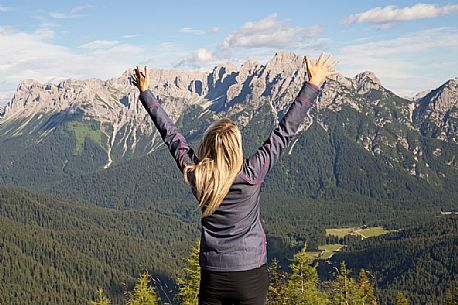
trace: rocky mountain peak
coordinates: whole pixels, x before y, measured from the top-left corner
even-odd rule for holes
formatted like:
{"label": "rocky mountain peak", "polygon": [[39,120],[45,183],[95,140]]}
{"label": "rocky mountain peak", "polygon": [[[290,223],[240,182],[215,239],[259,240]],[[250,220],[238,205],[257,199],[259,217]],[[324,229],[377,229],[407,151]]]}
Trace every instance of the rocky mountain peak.
{"label": "rocky mountain peak", "polygon": [[368,71],[364,71],[364,72],[357,74],[353,79],[354,88],[355,88],[358,93],[363,94],[367,93],[368,92],[373,89],[379,90],[381,86],[381,82],[380,81],[373,72]]}
{"label": "rocky mountain peak", "polygon": [[406,98],[414,101],[418,101],[424,97],[432,91],[430,90],[426,90],[419,92],[412,97],[410,98],[408,97]]}
{"label": "rocky mountain peak", "polygon": [[448,139],[456,143],[458,142],[457,132],[458,130],[456,123],[458,119],[458,115],[456,109],[458,109],[458,79],[455,78],[448,81],[436,89],[431,91],[423,97],[416,101],[416,109],[414,110],[413,117],[416,122],[423,122],[421,125],[421,130],[424,134],[428,134],[430,130],[429,126],[436,126],[432,132],[432,136],[442,140]]}
{"label": "rocky mountain peak", "polygon": [[[255,111],[262,104],[268,103],[274,113],[285,108],[307,79],[304,57],[291,52],[283,51],[277,53],[264,65],[249,59],[239,67],[229,64],[219,65],[210,71],[186,71],[159,69],[150,69],[150,89],[164,102],[164,106],[173,119],[177,119],[189,106],[194,105],[217,112],[233,108],[239,111],[248,106],[248,112]],[[95,79],[81,80],[69,79],[57,84],[41,84],[34,80],[25,80],[21,82],[11,102],[0,113],[0,125],[14,119],[28,117],[42,113],[52,114],[77,108],[84,117],[94,118],[103,122],[112,122],[114,117],[119,119],[118,125],[144,128],[145,121],[137,118],[145,116],[138,102],[138,90],[128,82],[129,71],[125,71],[121,76],[106,81]],[[320,106],[331,111],[338,111],[343,107],[349,106],[362,112],[367,100],[373,97],[361,96],[373,90],[383,90],[380,81],[373,72],[365,71],[352,78],[348,78],[340,74],[333,76],[324,89],[320,97]],[[421,120],[425,118],[432,119],[435,125],[442,126],[445,119],[454,118],[456,111],[446,112],[457,106],[457,78],[450,80],[438,89],[432,91],[416,103],[414,118]],[[244,124],[249,121],[250,114],[243,120]]]}
{"label": "rocky mountain peak", "polygon": [[35,80],[31,79],[25,79],[18,84],[17,91],[25,91],[33,89],[35,87],[41,87],[42,85]]}
{"label": "rocky mountain peak", "polygon": [[454,78],[449,80],[441,86],[436,89],[431,91],[423,97],[418,100],[418,107],[422,108],[427,107],[439,112],[444,113],[450,110],[454,107],[458,107],[458,78]]}
{"label": "rocky mountain peak", "polygon": [[238,72],[237,81],[238,82],[242,82],[248,78],[250,76],[252,76],[256,74],[262,66],[261,64],[260,64],[256,61],[252,59],[247,59],[241,66]]}
{"label": "rocky mountain peak", "polygon": [[282,51],[276,53],[273,58],[269,60],[265,66],[265,70],[271,73],[276,74],[283,74],[281,73],[287,74],[287,73],[291,74],[300,69],[300,68],[305,66],[304,56],[300,56],[292,52],[286,51]]}
{"label": "rocky mountain peak", "polygon": [[227,64],[229,65],[220,65],[216,66],[210,74],[210,78],[209,81],[213,87],[216,87],[219,82],[221,84],[224,83],[226,78],[230,76],[234,73],[238,72],[237,68],[233,65],[231,64]]}
{"label": "rocky mountain peak", "polygon": [[296,53],[289,51],[279,51],[275,53],[275,54],[269,62],[269,63],[274,62],[279,63],[283,63],[286,61],[296,61],[299,59],[303,60],[304,58],[305,57],[301,55],[297,55]]}

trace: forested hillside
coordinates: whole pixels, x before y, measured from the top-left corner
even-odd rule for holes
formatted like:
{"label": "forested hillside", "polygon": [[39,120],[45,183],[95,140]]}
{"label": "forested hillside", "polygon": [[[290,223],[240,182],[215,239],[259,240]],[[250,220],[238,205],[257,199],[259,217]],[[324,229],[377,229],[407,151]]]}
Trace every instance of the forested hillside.
{"label": "forested hillside", "polygon": [[[379,305],[434,304],[455,305],[458,300],[458,283],[455,276],[458,263],[453,255],[456,245],[458,217],[438,217],[429,223],[430,230],[426,230],[427,226],[422,226],[387,236],[383,239],[369,238],[369,246],[359,243],[357,239],[349,240],[350,252],[345,252],[336,260],[319,265],[318,271],[327,272],[325,278],[319,279],[316,266],[303,247],[295,253],[290,262],[288,272],[281,268],[275,259],[270,265],[270,281],[267,305],[344,305]],[[200,268],[198,262],[199,248],[197,244],[185,260],[184,275],[178,280],[179,290],[175,297],[170,297],[166,300],[175,299],[181,304],[197,305],[200,277]],[[151,300],[148,305],[161,304],[156,298],[157,288],[151,282],[148,286],[148,275],[143,274],[139,279],[134,292],[127,295],[130,303],[141,298]],[[105,305],[107,298],[102,292],[91,305]],[[380,263],[370,264],[379,260],[386,268],[380,273],[376,266]],[[373,252],[366,256],[362,256],[357,247]],[[377,268],[373,270],[359,269],[360,264]],[[350,269],[347,263],[341,259],[345,257],[349,259],[354,268]],[[439,236],[440,241],[431,242],[430,238]],[[407,276],[408,281],[415,280],[414,287],[411,282],[404,284]],[[397,242],[387,246],[387,240]],[[425,285],[425,283],[435,283],[434,287]],[[444,243],[448,238],[450,243]],[[429,240],[423,244],[422,240]]]}
{"label": "forested hillside", "polygon": [[[103,287],[115,305],[123,303],[123,293],[132,288],[136,275],[147,270],[156,280],[157,289],[160,295],[173,295],[176,291],[172,286],[183,267],[183,260],[199,235],[196,223],[189,222],[155,211],[114,210],[43,195],[37,195],[21,189],[0,187],[0,274],[4,283],[0,289],[0,304],[36,304],[36,300],[49,304],[72,303],[81,304],[93,297],[96,287]],[[326,242],[324,228],[332,224],[344,224],[361,222],[382,223],[376,217],[394,217],[393,225],[402,223],[401,218],[410,223],[429,222],[391,235],[358,241],[354,239],[347,239],[347,251],[334,255],[332,263],[337,267],[342,259],[355,271],[364,268],[376,283],[376,291],[381,304],[391,304],[398,290],[404,291],[413,304],[445,299],[447,289],[453,289],[458,269],[457,253],[458,237],[458,218],[454,216],[443,216],[428,222],[425,216],[398,208],[387,214],[384,208],[380,214],[369,205],[319,202],[287,200],[271,197],[271,200],[281,204],[266,206],[265,224],[269,243],[269,263],[274,256],[280,259],[283,270],[288,271],[289,259],[309,241],[309,249]],[[335,271],[329,264],[325,263],[319,268],[324,281]],[[307,215],[297,215],[302,210],[308,211]],[[395,214],[402,215],[395,220]]]}
{"label": "forested hillside", "polygon": [[[432,218],[429,222],[414,228],[387,235],[350,243],[344,252],[335,254],[332,259],[333,266],[338,266],[341,261],[345,261],[348,266],[356,271],[362,268],[370,271],[372,277],[376,282],[377,296],[382,304],[393,304],[398,290],[403,292],[412,304],[441,304],[445,300],[447,291],[453,291],[458,283],[458,215],[443,215]],[[321,270],[322,275],[332,271],[332,265],[324,263]]]}
{"label": "forested hillside", "polygon": [[131,288],[137,275],[145,270],[171,288],[180,269],[182,259],[190,249],[198,237],[197,227],[181,221],[177,218],[150,212],[130,211],[119,211],[31,193],[20,189],[0,187],[0,279],[0,304],[16,305],[39,304],[84,304],[94,293],[93,287],[103,287],[110,295],[114,304],[118,304],[125,290]]}

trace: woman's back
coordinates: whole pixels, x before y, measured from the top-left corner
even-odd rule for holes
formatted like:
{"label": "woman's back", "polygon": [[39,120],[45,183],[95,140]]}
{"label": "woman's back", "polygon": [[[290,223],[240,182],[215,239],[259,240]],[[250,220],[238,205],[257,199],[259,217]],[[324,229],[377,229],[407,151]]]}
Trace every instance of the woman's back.
{"label": "woman's back", "polygon": [[301,123],[303,122],[307,112],[313,104],[319,92],[319,88],[306,82],[300,92],[281,121],[278,127],[273,130],[264,142],[253,155],[244,161],[242,169],[236,178],[227,195],[213,214],[202,219],[202,232],[200,258],[201,267],[211,271],[241,271],[259,267],[267,262],[266,247],[266,237],[260,219],[260,188],[267,174],[282,155],[297,132]]}
{"label": "woman's back", "polygon": [[243,169],[236,178],[228,193],[218,208],[213,214],[202,219],[202,228],[200,256],[200,265],[207,270],[216,271],[240,271],[247,270],[259,267],[267,261],[266,252],[266,243],[265,234],[260,221],[260,206],[259,204],[261,183],[254,183],[256,181],[249,178],[247,174],[247,163],[245,160]]}

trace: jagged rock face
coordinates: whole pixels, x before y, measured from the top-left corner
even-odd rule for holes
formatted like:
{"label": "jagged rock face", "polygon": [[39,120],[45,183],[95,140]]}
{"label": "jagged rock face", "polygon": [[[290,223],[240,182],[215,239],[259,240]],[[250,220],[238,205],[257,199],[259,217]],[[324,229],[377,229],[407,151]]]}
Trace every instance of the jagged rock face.
{"label": "jagged rock face", "polygon": [[[241,101],[249,95],[255,97],[268,96],[276,100],[283,96],[291,84],[299,86],[306,78],[304,59],[290,52],[280,52],[264,66],[252,61],[247,61],[238,69],[232,65],[221,65],[214,68],[210,73],[200,72],[186,72],[173,70],[151,69],[150,74],[151,82],[150,87],[155,94],[165,101],[168,97],[186,100],[187,105],[198,104],[206,106],[223,102],[223,109],[233,105],[235,101]],[[127,71],[120,77],[104,81],[92,79],[88,80],[67,80],[57,85],[51,84],[41,84],[32,80],[25,80],[19,84],[17,91],[12,100],[5,108],[2,123],[14,117],[26,116],[40,112],[56,112],[72,107],[81,108],[86,115],[106,119],[111,119],[113,113],[109,113],[110,108],[115,114],[125,107],[137,114],[137,90],[129,84]],[[179,110],[170,105],[172,113]]]}
{"label": "jagged rock face", "polygon": [[413,97],[409,99],[412,99],[414,101],[418,101],[423,98],[431,92],[431,90],[426,90],[419,92]]}
{"label": "jagged rock face", "polygon": [[[138,101],[138,90],[129,83],[127,70],[122,76],[105,81],[97,80],[67,80],[57,85],[51,84],[44,85],[32,80],[26,80],[20,83],[12,100],[0,115],[0,130],[5,138],[18,136],[24,133],[39,133],[36,138],[41,140],[63,121],[76,119],[94,120],[100,123],[100,131],[103,135],[103,149],[107,151],[107,167],[141,148],[137,155],[153,152],[162,143],[153,124]],[[339,128],[356,131],[352,136],[358,144],[374,156],[388,155],[386,162],[392,165],[405,163],[405,156],[398,156],[397,145],[401,146],[421,161],[421,150],[418,145],[408,140],[406,135],[409,131],[432,130],[429,134],[442,140],[450,139],[456,143],[457,133],[456,125],[457,111],[457,80],[451,80],[415,103],[397,96],[383,87],[374,73],[366,71],[351,78],[338,74],[327,81],[319,99],[317,109],[310,112],[300,129],[305,130],[315,121],[326,131],[331,132],[336,123],[336,115],[343,113],[357,117],[366,117],[356,128],[350,118],[343,118]],[[304,57],[290,52],[278,52],[265,66],[250,60],[238,68],[230,64],[217,66],[210,72],[186,72],[174,70],[150,69],[150,88],[162,101],[163,106],[175,122],[190,112],[201,112],[197,117],[207,116],[209,120],[224,116],[231,118],[242,127],[248,126],[259,109],[269,109],[271,119],[278,125],[278,120],[294,98],[307,78]],[[420,172],[411,165],[406,169],[416,175],[427,174]],[[34,121],[45,127],[26,128]],[[117,145],[122,153],[114,153]],[[190,132],[198,132],[198,128]]]}
{"label": "jagged rock face", "polygon": [[381,84],[379,80],[375,75],[373,72],[366,71],[356,75],[353,80],[353,83],[356,90],[359,94],[363,94],[367,93],[371,90],[374,89],[378,90],[379,89]]}
{"label": "jagged rock face", "polygon": [[421,98],[417,101],[414,113],[414,120],[420,127],[421,133],[443,140],[449,140],[455,143],[458,143],[458,79],[454,79],[450,80],[443,85]]}
{"label": "jagged rock face", "polygon": [[450,80],[435,90],[432,91],[428,94],[418,100],[419,107],[421,107],[424,109],[425,106],[429,106],[429,108],[434,110],[439,113],[443,114],[453,109],[454,108],[458,107],[458,99],[457,95],[458,91],[458,78]]}

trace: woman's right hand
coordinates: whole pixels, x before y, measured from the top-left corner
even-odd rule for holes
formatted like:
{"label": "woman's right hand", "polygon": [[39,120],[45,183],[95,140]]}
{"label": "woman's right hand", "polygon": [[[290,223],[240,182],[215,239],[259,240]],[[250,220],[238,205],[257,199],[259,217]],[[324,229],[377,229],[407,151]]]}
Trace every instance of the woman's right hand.
{"label": "woman's right hand", "polygon": [[144,68],[144,72],[142,72],[138,66],[134,69],[135,74],[130,73],[131,79],[132,79],[132,83],[139,89],[140,93],[148,89],[149,85],[149,75],[148,70],[146,66]]}
{"label": "woman's right hand", "polygon": [[338,61],[331,62],[332,55],[330,55],[324,60],[324,51],[319,57],[317,62],[313,65],[312,61],[315,62],[312,56],[306,56],[307,73],[309,78],[309,82],[319,87],[324,80],[328,77],[338,73],[332,70],[338,63]]}

